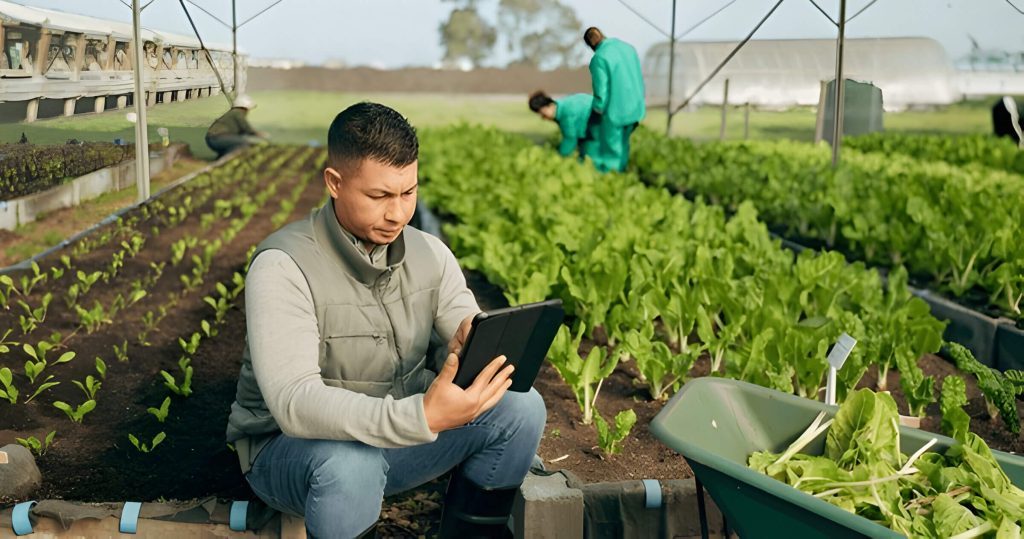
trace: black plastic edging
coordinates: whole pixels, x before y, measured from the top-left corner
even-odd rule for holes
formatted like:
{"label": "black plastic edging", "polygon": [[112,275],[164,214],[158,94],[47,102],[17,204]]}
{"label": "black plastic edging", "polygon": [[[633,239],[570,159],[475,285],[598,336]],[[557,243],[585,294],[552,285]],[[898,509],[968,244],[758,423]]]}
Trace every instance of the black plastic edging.
{"label": "black plastic edging", "polygon": [[[1024,369],[1024,331],[1017,328],[1012,320],[1001,318],[994,318],[964,306],[933,291],[909,287],[911,293],[925,301],[929,306],[932,315],[939,319],[949,321],[942,337],[948,341],[955,342],[967,347],[982,364],[1004,371],[1012,369]],[[772,237],[781,241],[783,248],[799,253],[810,248],[771,232]],[[887,276],[881,275],[884,284]]]}
{"label": "black plastic edging", "polygon": [[236,152],[232,152],[198,170],[184,176],[162,188],[145,200],[119,209],[109,215],[94,225],[67,238],[55,245],[22,261],[0,269],[0,275],[31,269],[31,264],[52,254],[60,251],[84,237],[103,227],[115,222],[126,213],[151,203],[165,193],[224,163],[235,157]]}

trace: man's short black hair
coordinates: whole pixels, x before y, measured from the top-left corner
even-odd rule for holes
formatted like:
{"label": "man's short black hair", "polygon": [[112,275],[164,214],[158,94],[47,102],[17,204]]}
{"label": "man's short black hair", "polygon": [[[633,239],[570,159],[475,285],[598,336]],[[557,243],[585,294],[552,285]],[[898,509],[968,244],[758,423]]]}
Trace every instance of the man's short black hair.
{"label": "man's short black hair", "polygon": [[543,91],[538,90],[529,96],[529,101],[528,101],[530,109],[534,112],[538,112],[543,108],[550,104],[554,103],[554,100]]}
{"label": "man's short black hair", "polygon": [[584,33],[584,41],[591,49],[596,50],[596,48],[605,37],[599,28],[591,26],[587,28]]}
{"label": "man's short black hair", "polygon": [[377,103],[362,102],[350,106],[337,115],[330,126],[328,134],[329,165],[339,169],[350,171],[359,167],[364,160],[369,159],[400,169],[418,160],[418,140],[415,130],[403,116],[392,108]]}

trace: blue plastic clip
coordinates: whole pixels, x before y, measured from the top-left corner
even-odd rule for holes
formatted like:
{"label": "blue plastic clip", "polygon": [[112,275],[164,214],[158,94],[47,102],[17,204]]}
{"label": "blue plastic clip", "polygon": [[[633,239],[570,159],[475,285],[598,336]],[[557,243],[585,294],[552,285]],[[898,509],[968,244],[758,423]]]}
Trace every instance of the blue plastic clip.
{"label": "blue plastic clip", "polygon": [[645,488],[646,495],[645,498],[645,507],[650,509],[658,508],[662,506],[662,492],[660,482],[655,479],[646,479],[642,481]]}
{"label": "blue plastic clip", "polygon": [[229,526],[232,531],[242,532],[246,530],[246,519],[249,502],[247,501],[233,501],[230,508],[229,522]]}
{"label": "blue plastic clip", "polygon": [[137,533],[137,523],[142,504],[139,502],[125,502],[120,518],[119,529],[120,533],[133,534]]}
{"label": "blue plastic clip", "polygon": [[33,533],[33,527],[30,518],[30,514],[31,508],[38,502],[34,501],[27,501],[15,505],[12,511],[12,528],[15,534],[19,536]]}

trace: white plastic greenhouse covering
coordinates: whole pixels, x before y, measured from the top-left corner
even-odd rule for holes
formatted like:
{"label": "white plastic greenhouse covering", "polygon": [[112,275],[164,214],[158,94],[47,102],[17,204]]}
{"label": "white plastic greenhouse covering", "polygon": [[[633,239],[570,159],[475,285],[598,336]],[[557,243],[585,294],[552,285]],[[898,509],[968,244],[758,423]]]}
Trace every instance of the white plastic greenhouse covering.
{"label": "white plastic greenhouse covering", "polygon": [[[729,79],[728,102],[735,105],[748,103],[767,108],[783,108],[796,105],[814,105],[818,103],[821,81],[834,79],[835,69],[835,41],[826,39],[750,40],[690,104],[722,104],[724,80]],[[898,110],[913,105],[936,105],[952,103],[960,97],[955,71],[945,50],[937,41],[927,38],[863,38],[845,40],[844,78],[873,83],[882,89],[885,110]],[[714,69],[739,42],[676,42],[672,105],[678,106]],[[644,57],[644,73],[648,105],[665,105],[668,92],[669,46],[667,42],[651,46]]]}

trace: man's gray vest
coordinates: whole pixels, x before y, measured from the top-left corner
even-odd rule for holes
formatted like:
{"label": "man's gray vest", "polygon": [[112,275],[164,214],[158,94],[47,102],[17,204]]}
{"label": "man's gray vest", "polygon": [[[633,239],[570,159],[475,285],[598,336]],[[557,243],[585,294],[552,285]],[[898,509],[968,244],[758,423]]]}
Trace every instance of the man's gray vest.
{"label": "man's gray vest", "polygon": [[[442,266],[424,233],[408,226],[386,250],[386,270],[371,265],[361,245],[356,245],[344,234],[329,200],[327,205],[313,212],[308,219],[292,223],[275,232],[258,245],[254,257],[264,250],[277,249],[285,252],[293,259],[305,277],[312,294],[320,337],[319,364],[324,383],[375,397],[390,395],[397,399],[425,391],[435,377],[434,364],[427,364],[426,354],[433,328],[442,274]],[[254,376],[247,342],[244,352],[242,368],[227,431],[228,441],[246,438],[263,438],[280,430],[267,408]],[[256,446],[248,457],[253,459],[262,443],[255,439]]]}

